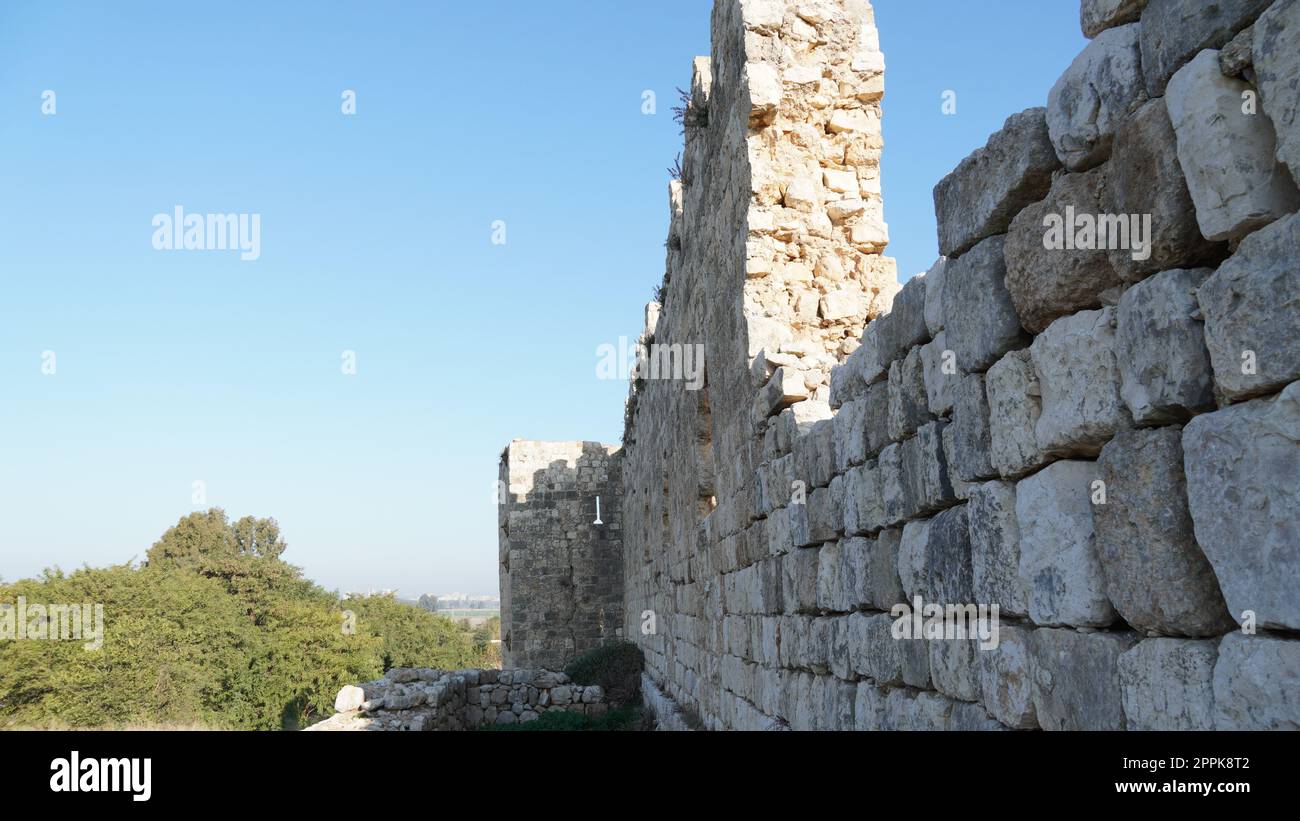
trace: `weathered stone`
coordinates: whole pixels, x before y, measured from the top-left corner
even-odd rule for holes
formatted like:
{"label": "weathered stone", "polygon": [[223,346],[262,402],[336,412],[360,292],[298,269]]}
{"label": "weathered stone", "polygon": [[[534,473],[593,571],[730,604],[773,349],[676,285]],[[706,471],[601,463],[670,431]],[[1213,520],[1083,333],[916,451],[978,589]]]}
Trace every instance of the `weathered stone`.
{"label": "weathered stone", "polygon": [[1164,101],[1157,99],[1146,103],[1119,126],[1116,133],[1112,158],[1106,169],[1107,213],[1128,218],[1128,237],[1124,236],[1124,222],[1114,223],[1119,233],[1117,247],[1109,251],[1110,265],[1124,281],[1133,282],[1160,271],[1175,268],[1217,264],[1227,253],[1224,244],[1210,242],[1201,235],[1195,208],[1178,158],[1176,137]]}
{"label": "weathered stone", "polygon": [[1213,678],[1215,717],[1215,730],[1300,730],[1300,640],[1288,637],[1231,633],[1222,638]]}
{"label": "weathered stone", "polygon": [[898,558],[898,569],[901,585],[908,602],[919,596],[926,601],[930,600],[931,592],[929,585],[928,560],[927,555],[929,543],[928,531],[932,520],[927,519],[908,522],[901,530]]}
{"label": "weathered stone", "polygon": [[866,402],[861,399],[855,399],[843,404],[833,418],[833,437],[837,472],[842,472],[853,466],[861,465],[866,459],[867,444],[865,431],[866,419]]}
{"label": "weathered stone", "polygon": [[911,349],[904,359],[894,361],[890,366],[888,383],[889,415],[889,437],[896,442],[913,434],[917,428],[933,419],[929,406],[920,346]]}
{"label": "weathered stone", "polygon": [[1273,0],[1232,0],[1228,2],[1206,2],[1202,0],[1150,0],[1141,17],[1141,60],[1147,93],[1154,98],[1166,93],[1166,85],[1180,68],[1204,49],[1217,49],[1229,42],[1236,33],[1253,22]]}
{"label": "weathered stone", "polygon": [[911,687],[926,689],[932,687],[928,647],[928,642],[922,637],[913,636],[912,638],[899,640],[899,644],[903,683]]}
{"label": "weathered stone", "polygon": [[1058,461],[1019,482],[1016,487],[1016,514],[1020,529],[1020,573],[1022,581],[1029,589],[1029,615],[1036,624],[1108,627],[1115,619],[1115,612],[1106,594],[1104,578],[1096,549],[1091,506],[1092,483],[1097,479],[1096,463],[1079,461]]}
{"label": "weathered stone", "polygon": [[1232,401],[1274,391],[1300,377],[1300,261],[1300,215],[1292,215],[1246,237],[1233,255],[1198,289],[1197,296],[1205,324],[1205,339],[1213,369],[1216,387]]}
{"label": "weathered stone", "polygon": [[1296,595],[1295,579],[1300,578],[1300,437],[1300,382],[1295,382],[1276,397],[1255,400],[1194,418],[1184,429],[1182,442],[1189,504],[1196,538],[1215,571],[1232,617],[1243,620],[1249,610],[1261,626],[1300,629],[1300,596]]}
{"label": "weathered stone", "polygon": [[1137,636],[1130,632],[1113,633],[1105,632],[1080,633],[1070,629],[1037,629],[1032,632],[1030,642],[1034,680],[1033,697],[1038,723],[1045,730],[1125,730],[1122,688],[1119,672],[1119,657],[1137,642]]}
{"label": "weathered stone", "polygon": [[864,397],[865,406],[864,419],[867,453],[868,458],[872,458],[881,452],[884,447],[890,443],[889,432],[889,390],[887,381],[880,381],[869,386]]}
{"label": "weathered stone", "polygon": [[1213,569],[1196,542],[1187,505],[1181,441],[1182,428],[1176,427],[1121,431],[1102,450],[1097,466],[1105,486],[1105,502],[1093,506],[1093,523],[1107,594],[1116,610],[1134,629],[1168,635],[1197,636],[1219,635],[1235,625],[1229,615]]}
{"label": "weathered stone", "polygon": [[762,419],[810,397],[803,373],[792,368],[782,366],[777,369],[756,398],[756,407]]}
{"label": "weathered stone", "polygon": [[946,343],[956,356],[956,367],[963,372],[982,372],[1007,351],[1024,346],[1027,341],[1008,286],[1004,247],[1007,237],[997,236],[984,240],[960,257],[949,261],[945,271],[943,292]]}
{"label": "weathered stone", "polygon": [[924,312],[928,332],[931,338],[935,337],[943,330],[944,324],[942,293],[947,261],[947,257],[941,256],[925,274],[926,290]]}
{"label": "weathered stone", "polygon": [[1033,698],[1033,675],[1030,645],[1032,630],[1022,627],[1004,623],[999,626],[997,647],[978,650],[979,672],[983,704],[990,714],[1008,727],[1019,729],[1038,727]]}
{"label": "weathered stone", "polygon": [[[971,483],[960,479],[950,468],[948,474],[953,490],[954,498],[959,501],[966,501]],[[945,456],[945,463],[950,466],[954,463],[954,454],[955,450],[953,425],[949,424],[943,431],[943,448]]]}
{"label": "weathered stone", "polygon": [[1079,54],[1049,92],[1046,120],[1050,136],[1057,155],[1066,167],[1075,171],[1085,170],[1104,162],[1110,153],[1115,128],[1138,105],[1145,101],[1139,38],[1140,25],[1131,24],[1104,30]]}
{"label": "weathered stone", "polygon": [[966,604],[974,602],[971,548],[966,506],[960,505],[940,512],[932,518],[926,532],[927,543],[924,553],[924,581],[921,588],[927,593],[926,603],[949,604]]}
{"label": "weathered stone", "polygon": [[924,378],[929,412],[935,417],[946,416],[952,409],[956,388],[962,374],[957,370],[955,354],[947,347],[945,331],[940,331],[933,340],[920,347]]}
{"label": "weathered stone", "polygon": [[[1042,198],[1050,186],[1052,172],[1060,166],[1048,132],[1045,108],[1032,108],[1009,117],[1002,129],[992,135],[987,144],[963,160],[956,168],[935,186],[934,197],[941,253],[948,256],[962,255],[979,241],[1005,232],[1012,218],[1024,207]],[[939,329],[931,325],[931,334]]]}
{"label": "weathered stone", "polygon": [[1147,0],[1082,0],[1080,14],[1081,28],[1084,36],[1091,39],[1104,30],[1139,20]]}
{"label": "weathered stone", "polygon": [[[1107,169],[1099,168],[1083,174],[1063,174],[1056,178],[1046,199],[1021,211],[1012,222],[1004,247],[1006,286],[1023,327],[1039,334],[1054,320],[1081,310],[1101,307],[1105,291],[1122,286],[1122,279],[1113,267],[1108,248],[1113,225],[1108,221],[1099,222],[1096,217],[1108,212],[1103,200]],[[970,322],[984,323],[986,319],[976,316]],[[1108,236],[1103,240],[1099,235],[1103,226]]]}
{"label": "weathered stone", "polygon": [[951,426],[953,446],[952,458],[949,463],[950,470],[960,480],[966,482],[995,478],[998,474],[991,464],[991,437],[989,425],[989,407],[985,390],[985,377],[981,374],[969,374],[962,379],[957,388]]}
{"label": "weathered stone", "polygon": [[[779,559],[782,571],[782,579],[781,588],[783,600],[783,610],[787,613],[805,613],[815,611],[817,606],[818,566],[818,550],[809,548],[801,548],[790,552]],[[791,509],[804,506],[791,505]]]}
{"label": "weathered stone", "polygon": [[880,453],[878,461],[880,495],[883,512],[883,526],[891,526],[904,520],[907,516],[910,508],[903,470],[902,445],[895,443],[884,448]]}
{"label": "weathered stone", "polygon": [[1021,617],[1028,616],[1028,587],[1019,575],[1020,553],[1020,531],[1016,513],[1016,486],[1012,482],[992,481],[971,486],[966,507],[970,536],[974,602],[998,605],[1003,615]]}
{"label": "weathered stone", "polygon": [[907,281],[895,297],[890,312],[873,320],[872,324],[876,325],[877,360],[881,368],[888,369],[892,362],[905,356],[911,348],[925,342],[928,338],[925,316],[926,284],[923,276],[917,276]]}
{"label": "weathered stone", "polygon": [[914,436],[901,444],[901,469],[904,488],[904,515],[908,518],[928,514],[954,503],[956,499],[948,474],[942,436],[946,422],[938,421],[921,426]]}
{"label": "weathered stone", "polygon": [[888,611],[896,604],[904,601],[905,596],[899,576],[898,565],[899,553],[902,531],[896,528],[881,531],[869,544],[865,580],[862,589],[861,602],[872,609]]}
{"label": "weathered stone", "polygon": [[926,642],[929,651],[931,679],[936,690],[945,695],[962,701],[977,702],[982,699],[980,653],[979,640],[974,637],[930,639]]}
{"label": "weathered stone", "polygon": [[884,686],[903,684],[899,641],[894,639],[891,633],[892,617],[886,613],[867,615],[859,612],[848,616],[852,638],[849,649],[853,671],[870,679],[877,685]]}
{"label": "weathered stone", "polygon": [[1288,166],[1293,180],[1300,184],[1300,3],[1295,0],[1277,0],[1259,19],[1254,28],[1251,59],[1257,76],[1263,109],[1275,126],[1277,139],[1276,158]]}
{"label": "weathered stone", "polygon": [[1119,667],[1127,729],[1134,731],[1214,730],[1214,703],[1213,676],[1218,653],[1218,641],[1163,638],[1148,638],[1119,656]]}
{"label": "weathered stone", "polygon": [[1230,77],[1237,77],[1255,85],[1257,79],[1253,65],[1254,25],[1244,29],[1236,35],[1220,51],[1220,68],[1224,75]]}
{"label": "weathered stone", "polygon": [[1121,394],[1136,424],[1155,424],[1185,420],[1194,413],[1214,407],[1213,382],[1203,323],[1196,318],[1201,314],[1196,295],[1197,289],[1212,272],[1208,269],[1174,269],[1160,273],[1133,286],[1123,294],[1116,311],[1115,356],[1121,375]]}
{"label": "weathered stone", "polygon": [[835,541],[826,544],[821,548],[818,563],[817,603],[820,610],[830,612],[846,612],[852,609],[850,598],[852,587],[855,582],[850,573],[851,565],[844,561],[844,554],[841,542]]}
{"label": "weathered stone", "polygon": [[1115,309],[1109,307],[1100,311],[1086,311],[1057,320],[1035,339],[1030,351],[1041,394],[1041,412],[1035,427],[1036,444],[1045,453],[1064,456],[1075,455],[1094,456],[1114,432],[1132,426],[1132,418],[1120,395],[1120,374],[1114,354],[1114,331]]}
{"label": "weathered stone", "polygon": [[334,705],[335,713],[346,713],[360,709],[362,704],[367,700],[364,689],[356,686],[349,685],[342,688],[337,695]]}
{"label": "weathered stone", "polygon": [[990,368],[985,379],[986,397],[989,404],[990,442],[990,462],[1003,478],[1018,478],[1044,464],[1048,458],[1038,446],[1035,431],[1041,412],[1041,393],[1029,350],[1010,351]]}
{"label": "weathered stone", "polygon": [[1165,100],[1176,135],[1178,157],[1193,201],[1201,233],[1209,240],[1234,240],[1300,208],[1300,193],[1285,166],[1275,158],[1275,132],[1265,112],[1245,113],[1244,94],[1252,90],[1245,82],[1222,75],[1216,50],[1205,50],[1177,72],[1169,82]]}

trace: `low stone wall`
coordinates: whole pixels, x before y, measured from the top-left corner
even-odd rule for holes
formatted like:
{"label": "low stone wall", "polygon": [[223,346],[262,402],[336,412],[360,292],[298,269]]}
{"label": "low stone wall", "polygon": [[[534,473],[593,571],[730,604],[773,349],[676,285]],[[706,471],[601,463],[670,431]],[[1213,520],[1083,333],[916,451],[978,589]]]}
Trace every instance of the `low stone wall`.
{"label": "low stone wall", "polygon": [[342,688],[335,701],[336,715],[306,729],[316,731],[449,731],[473,729],[488,725],[532,722],[548,712],[573,712],[591,716],[600,716],[609,709],[600,685],[576,685],[565,673],[528,669],[443,671],[434,669],[393,668],[383,679]]}

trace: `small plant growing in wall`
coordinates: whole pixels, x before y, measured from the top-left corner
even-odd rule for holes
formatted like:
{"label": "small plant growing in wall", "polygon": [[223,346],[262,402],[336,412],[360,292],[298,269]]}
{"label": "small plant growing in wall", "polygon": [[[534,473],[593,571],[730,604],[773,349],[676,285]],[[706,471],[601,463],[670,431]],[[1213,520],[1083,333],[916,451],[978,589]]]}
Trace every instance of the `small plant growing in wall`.
{"label": "small plant growing in wall", "polygon": [[706,108],[695,105],[692,96],[689,92],[678,87],[679,105],[672,107],[675,122],[682,126],[683,135],[688,129],[699,128],[706,128],[708,124],[708,112]]}
{"label": "small plant growing in wall", "polygon": [[680,151],[674,160],[674,164],[667,169],[671,179],[681,182],[683,188],[688,187],[690,183],[684,172],[682,165],[682,159]]}

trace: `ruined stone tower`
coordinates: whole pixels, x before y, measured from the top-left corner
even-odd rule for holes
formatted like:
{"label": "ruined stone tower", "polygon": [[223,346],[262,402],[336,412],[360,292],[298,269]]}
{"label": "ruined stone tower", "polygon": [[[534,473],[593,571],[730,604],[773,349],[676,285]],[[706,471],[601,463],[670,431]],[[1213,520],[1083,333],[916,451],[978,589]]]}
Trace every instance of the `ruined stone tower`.
{"label": "ruined stone tower", "polygon": [[569,659],[621,635],[623,605],[620,455],[616,447],[593,442],[527,442],[516,439],[502,452],[498,489],[498,522],[503,664],[507,667],[562,669]]}

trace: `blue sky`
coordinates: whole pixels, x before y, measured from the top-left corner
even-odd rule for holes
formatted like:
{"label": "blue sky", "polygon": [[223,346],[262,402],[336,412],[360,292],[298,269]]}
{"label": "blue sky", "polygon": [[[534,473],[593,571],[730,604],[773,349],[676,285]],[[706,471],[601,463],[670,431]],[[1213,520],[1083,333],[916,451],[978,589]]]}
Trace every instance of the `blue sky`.
{"label": "blue sky", "polygon": [[[108,4],[15,0],[0,5],[0,577],[12,581],[51,566],[103,565],[140,557],[167,527],[192,510],[193,482],[204,481],[209,505],[280,520],[292,561],[329,588],[397,587],[403,593],[497,590],[493,492],[498,452],[511,438],[619,440],[626,384],[595,378],[596,346],[640,333],[643,304],[663,274],[667,167],[680,148],[673,87],[688,85],[691,56],[709,53],[707,1],[605,2]],[[1076,0],[879,0],[875,4],[887,66],[883,179],[886,213],[901,279],[928,268],[936,253],[931,187],[1012,113],[1044,102],[1052,83],[1082,47]],[[243,263],[235,251],[155,251],[151,219],[179,204],[191,211],[261,214],[261,258]],[[956,91],[957,115],[941,114],[943,91]],[[356,115],[341,114],[341,94],[356,91]],[[646,89],[657,92],[657,114],[640,112]],[[355,351],[357,374],[342,373],[342,352]],[[43,91],[55,91],[56,114],[42,114]],[[495,220],[505,220],[506,244],[491,243]],[[55,374],[41,373],[46,350],[55,354]]]}

